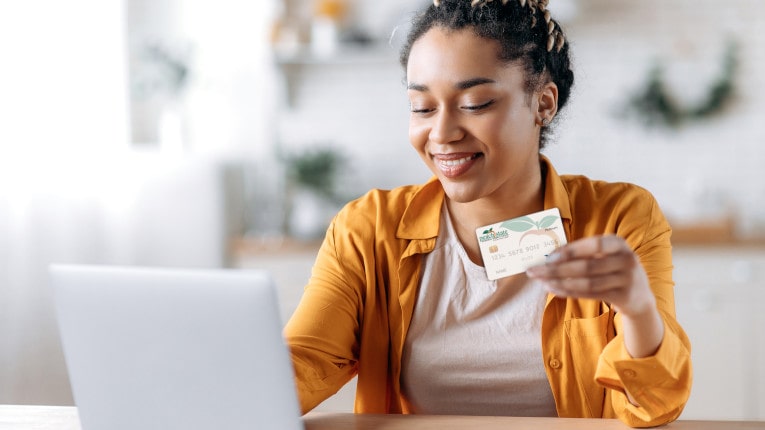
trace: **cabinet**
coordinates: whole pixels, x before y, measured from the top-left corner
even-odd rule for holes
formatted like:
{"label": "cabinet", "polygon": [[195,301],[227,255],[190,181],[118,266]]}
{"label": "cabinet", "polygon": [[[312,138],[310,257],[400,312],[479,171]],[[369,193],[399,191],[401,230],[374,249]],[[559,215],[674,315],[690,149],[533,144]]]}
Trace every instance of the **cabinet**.
{"label": "cabinet", "polygon": [[694,371],[694,384],[690,399],[681,419],[716,419],[765,420],[765,347],[765,318],[760,308],[765,301],[765,248],[724,246],[726,247],[677,247],[674,252],[675,300],[678,320],[682,324],[691,340]]}

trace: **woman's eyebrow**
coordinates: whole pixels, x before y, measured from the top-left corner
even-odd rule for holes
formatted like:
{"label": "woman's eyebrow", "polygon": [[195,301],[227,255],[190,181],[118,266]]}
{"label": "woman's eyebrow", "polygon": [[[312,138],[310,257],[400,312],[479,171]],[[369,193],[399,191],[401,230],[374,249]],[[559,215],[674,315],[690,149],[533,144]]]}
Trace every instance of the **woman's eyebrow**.
{"label": "woman's eyebrow", "polygon": [[[473,78],[456,83],[454,87],[459,90],[465,90],[479,85],[496,83],[494,79],[479,77],[477,78]],[[406,86],[408,90],[412,90],[420,92],[427,92],[430,90],[426,85],[414,83],[410,83]]]}
{"label": "woman's eyebrow", "polygon": [[414,83],[410,83],[406,86],[408,90],[412,90],[420,92],[428,92],[429,88],[427,86],[420,84]]}
{"label": "woman's eyebrow", "polygon": [[479,85],[496,83],[494,79],[478,77],[480,78],[474,78],[459,82],[455,86],[455,88],[462,90],[468,89]]}

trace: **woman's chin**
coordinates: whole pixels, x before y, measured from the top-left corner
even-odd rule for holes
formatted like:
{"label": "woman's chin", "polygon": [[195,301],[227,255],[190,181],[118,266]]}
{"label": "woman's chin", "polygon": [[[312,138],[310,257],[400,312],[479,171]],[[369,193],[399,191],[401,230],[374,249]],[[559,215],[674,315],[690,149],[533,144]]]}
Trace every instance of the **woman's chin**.
{"label": "woman's chin", "polygon": [[457,203],[468,203],[477,200],[480,196],[477,190],[473,187],[466,184],[445,183],[442,179],[441,183],[444,189],[446,196],[448,199]]}

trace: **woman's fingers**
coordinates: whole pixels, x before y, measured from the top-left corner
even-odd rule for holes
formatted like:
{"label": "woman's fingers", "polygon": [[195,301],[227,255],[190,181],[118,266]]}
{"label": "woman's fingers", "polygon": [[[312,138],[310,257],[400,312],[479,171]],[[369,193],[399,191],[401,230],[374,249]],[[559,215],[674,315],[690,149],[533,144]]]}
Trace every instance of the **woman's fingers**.
{"label": "woman's fingers", "polygon": [[611,254],[603,254],[587,258],[565,259],[561,259],[538,266],[533,267],[528,270],[529,276],[557,279],[588,277],[593,277],[606,275],[630,269],[634,264],[634,258],[632,252],[620,250],[619,252]]}
{"label": "woman's fingers", "polygon": [[578,240],[558,249],[550,256],[545,264],[527,269],[527,275],[531,278],[537,280],[549,291],[556,295],[564,297],[598,299],[621,304],[629,299],[634,285],[636,270],[641,270],[636,256],[623,239],[613,235],[591,237]]}
{"label": "woman's fingers", "polygon": [[558,249],[551,254],[548,259],[548,263],[555,263],[579,259],[597,257],[617,253],[624,251],[632,252],[631,250],[623,239],[614,235],[608,235],[606,236],[595,236],[582,239],[572,242]]}
{"label": "woman's fingers", "polygon": [[647,308],[655,308],[655,300],[646,275],[637,257],[624,240],[614,235],[590,237],[572,242],[556,250],[543,265],[532,267],[527,270],[527,275],[556,296],[575,298],[603,300],[613,305],[615,309],[623,315],[638,315],[644,313]]}
{"label": "woman's fingers", "polygon": [[546,287],[555,294],[569,297],[586,298],[602,298],[604,294],[614,290],[619,290],[630,284],[631,278],[630,274],[623,272],[617,272],[615,273],[592,277],[577,277],[546,279],[544,281]]}

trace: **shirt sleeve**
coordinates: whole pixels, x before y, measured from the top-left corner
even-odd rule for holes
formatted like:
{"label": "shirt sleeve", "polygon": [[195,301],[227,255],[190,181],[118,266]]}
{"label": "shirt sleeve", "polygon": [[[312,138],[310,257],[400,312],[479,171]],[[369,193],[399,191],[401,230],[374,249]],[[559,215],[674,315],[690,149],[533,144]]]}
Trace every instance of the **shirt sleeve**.
{"label": "shirt sleeve", "polygon": [[358,288],[351,287],[358,284],[349,279],[355,271],[344,266],[348,263],[339,257],[336,247],[337,217],[331,224],[318,254],[311,276],[298,306],[285,327],[284,334],[289,347],[294,369],[297,392],[302,412],[306,413],[335,393],[357,373],[359,321],[361,297]]}
{"label": "shirt sleeve", "polygon": [[[651,287],[655,295],[658,309],[665,326],[664,336],[660,347],[653,356],[636,359],[630,356],[625,346],[621,328],[621,316],[615,316],[616,336],[604,349],[599,359],[596,374],[596,382],[613,390],[610,399],[617,417],[632,427],[650,427],[665,424],[678,418],[681,413],[690,394],[692,379],[690,341],[675,317],[675,312],[672,273],[672,260],[670,240],[671,228],[651,196],[650,222],[641,241],[635,250],[648,276]],[[628,392],[639,406],[632,405],[624,392]]]}

